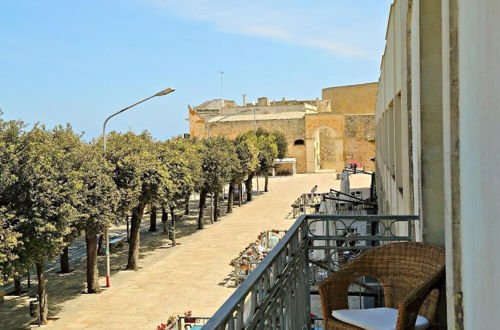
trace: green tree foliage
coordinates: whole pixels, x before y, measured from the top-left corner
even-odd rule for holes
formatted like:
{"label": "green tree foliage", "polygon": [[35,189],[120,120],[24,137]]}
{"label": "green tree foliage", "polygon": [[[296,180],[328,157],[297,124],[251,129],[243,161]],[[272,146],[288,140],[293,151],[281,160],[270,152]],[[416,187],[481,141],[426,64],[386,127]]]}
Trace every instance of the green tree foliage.
{"label": "green tree foliage", "polygon": [[168,140],[165,144],[165,153],[164,158],[168,166],[168,170],[172,177],[173,188],[169,199],[179,203],[184,199],[186,195],[196,190],[202,177],[201,164],[201,157],[200,153],[203,148],[202,142],[196,139],[179,137]]}
{"label": "green tree foliage", "polygon": [[200,151],[203,145],[197,139],[177,137],[163,143],[159,153],[160,161],[166,165],[170,176],[170,185],[165,187],[165,194],[162,204],[162,208],[169,208],[171,215],[172,246],[176,246],[175,231],[176,218],[175,211],[175,207],[184,203],[189,203],[189,196],[197,187],[201,179],[201,162]]}
{"label": "green tree foliage", "polygon": [[38,277],[38,290],[42,323],[46,323],[48,307],[44,267],[47,261],[54,259],[77,237],[84,232],[87,248],[87,292],[99,292],[97,262],[97,236],[132,211],[127,269],[137,270],[140,239],[140,226],[146,204],[158,205],[170,211],[172,218],[172,242],[175,246],[175,207],[189,202],[189,196],[196,191],[200,193],[198,228],[203,229],[203,217],[207,196],[212,194],[216,210],[220,194],[225,184],[230,184],[228,212],[231,210],[234,186],[250,182],[256,173],[267,175],[275,158],[286,153],[286,140],[283,134],[260,130],[240,135],[233,141],[220,137],[201,140],[190,138],[176,138],[163,142],[154,141],[147,132],[137,135],[130,132],[123,134],[112,132],[107,138],[107,151],[103,152],[102,138],[86,144],[69,126],[58,126],[50,131],[40,124],[27,131],[21,121],[4,121],[0,120],[0,282],[9,278],[20,279],[35,265]]}
{"label": "green tree foliage", "polygon": [[8,266],[18,258],[15,250],[19,243],[18,239],[20,234],[14,231],[12,227],[12,223],[14,218],[12,212],[10,212],[5,208],[1,207],[0,210],[0,279],[0,285],[4,285],[6,281],[9,277],[13,275],[13,268]]}
{"label": "green tree foliage", "polygon": [[277,146],[278,154],[277,153],[277,158],[282,159],[286,157],[288,150],[288,142],[284,133],[280,131],[274,130],[276,131],[272,131],[271,135],[272,135]]}
{"label": "green tree foliage", "polygon": [[257,138],[258,142],[259,152],[259,166],[258,173],[265,176],[265,191],[268,192],[268,178],[270,170],[274,167],[274,160],[278,155],[278,148],[272,135],[262,135]]}
{"label": "green tree foliage", "polygon": [[[54,165],[59,173],[71,175],[72,179],[76,179],[76,176],[79,170],[79,166],[78,162],[79,154],[77,151],[82,147],[81,137],[71,130],[71,127],[56,126],[52,131],[54,141],[54,145],[64,153],[65,157],[59,158],[57,162]],[[76,237],[80,236],[81,232],[77,225],[76,221],[68,223],[69,232],[65,237],[65,242],[62,254],[60,255],[61,273],[69,273],[70,271],[68,247]],[[81,194],[77,194],[72,197],[72,205],[75,205],[79,203],[78,199],[81,197]]]}
{"label": "green tree foliage", "polygon": [[15,168],[19,157],[18,149],[22,133],[23,123],[19,121],[3,121],[0,117],[0,285],[4,284],[7,279],[13,276],[18,277],[20,271],[27,268],[19,258],[20,250],[24,250],[19,239],[20,234],[15,231],[16,219],[15,214],[12,210],[12,203],[16,196],[11,193],[11,185],[15,183],[17,179]]}
{"label": "green tree foliage", "polygon": [[261,128],[256,131],[258,141],[259,151],[259,164],[258,175],[265,175],[265,187],[264,191],[268,193],[268,179],[270,170],[274,167],[274,159],[285,155],[287,151],[286,143],[286,139],[282,133],[278,131],[275,131],[274,134]]}
{"label": "green tree foliage", "polygon": [[108,138],[106,157],[110,162],[113,168],[113,178],[121,197],[118,210],[123,214],[132,208],[131,226],[130,230],[128,264],[125,269],[132,270],[138,270],[140,237],[140,226],[146,205],[165,197],[165,192],[169,183],[169,174],[167,164],[161,161],[157,155],[160,151],[158,145],[147,132],[137,135],[131,132],[123,134],[112,132]]}
{"label": "green tree foliage", "polygon": [[253,132],[249,132],[240,135],[234,140],[235,150],[239,163],[232,167],[231,179],[230,181],[228,199],[228,206],[227,211],[232,212],[234,190],[235,186],[240,184],[257,170],[259,162],[258,157],[258,153],[257,140]]}
{"label": "green tree foliage", "polygon": [[16,219],[16,231],[21,234],[22,248],[29,253],[21,254],[24,264],[35,264],[38,278],[38,289],[40,313],[42,323],[47,323],[48,301],[45,285],[45,279],[44,266],[46,261],[54,259],[65,246],[65,237],[71,233],[71,228],[78,220],[78,213],[75,207],[79,191],[75,178],[76,172],[68,171],[71,161],[71,153],[67,153],[67,148],[71,141],[66,141],[61,136],[69,137],[74,135],[70,127],[63,128],[59,127],[52,131],[47,130],[42,126],[35,125],[32,130],[22,135],[18,148],[18,162],[14,172],[16,176],[16,181],[8,190],[8,196],[17,196],[10,203]]}
{"label": "green tree foliage", "polygon": [[[189,139],[179,138],[176,138],[159,144],[159,153],[160,161],[167,166],[167,169],[170,176],[170,180],[169,185],[164,186],[164,195],[162,199],[158,201],[162,208],[162,220],[165,232],[166,223],[169,211],[170,211],[172,223],[171,230],[172,245],[175,246],[177,244],[175,238],[175,223],[176,219],[175,212],[175,207],[183,203],[186,196],[195,188],[197,179],[199,179],[199,165],[192,168],[192,163],[195,157],[191,157],[191,143]],[[195,152],[193,155],[196,156]]]}
{"label": "green tree foliage", "polygon": [[[230,140],[222,137],[205,139],[201,151],[201,163],[202,179],[199,186],[200,198],[198,224],[198,229],[203,229],[203,218],[207,195],[212,194],[215,205],[214,204],[215,211],[217,208],[217,203],[219,194],[222,190],[224,185],[230,181],[234,167],[239,165],[239,161],[237,157],[234,145]],[[215,212],[214,220],[217,220],[216,217],[217,212]]]}
{"label": "green tree foliage", "polygon": [[76,225],[79,231],[84,230],[85,234],[87,258],[87,293],[96,293],[100,291],[98,280],[97,253],[97,235],[103,232],[106,227],[116,223],[118,219],[117,214],[119,196],[117,188],[113,181],[111,164],[103,157],[102,145],[94,144],[82,144],[80,148],[75,152],[75,164],[78,171],[77,179],[80,192],[80,197],[77,208],[80,214],[79,221]]}

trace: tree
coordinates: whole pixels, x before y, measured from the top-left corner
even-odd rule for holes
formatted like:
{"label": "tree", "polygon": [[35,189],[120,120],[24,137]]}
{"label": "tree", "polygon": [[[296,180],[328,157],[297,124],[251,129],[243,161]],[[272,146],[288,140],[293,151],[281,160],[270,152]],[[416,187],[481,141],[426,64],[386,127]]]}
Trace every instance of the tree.
{"label": "tree", "polygon": [[97,262],[98,250],[97,237],[106,228],[117,221],[116,211],[117,211],[119,198],[117,189],[112,177],[112,167],[106,160],[102,152],[102,146],[95,143],[82,145],[77,154],[78,185],[81,197],[77,206],[80,216],[77,226],[79,230],[84,230],[85,234],[87,263],[87,293],[96,293],[100,292],[100,288],[98,280],[98,268]]}
{"label": "tree", "polygon": [[[165,197],[163,208],[167,207],[170,211],[172,224],[171,228],[172,240],[172,245],[176,246],[175,228],[176,222],[175,207],[189,202],[189,197],[193,190],[195,190],[201,178],[201,159],[199,153],[201,147],[201,143],[197,139],[177,137],[163,143],[163,147],[159,153],[161,161],[167,165],[168,170],[170,177],[170,185],[166,186]],[[166,213],[164,217],[168,217]]]}
{"label": "tree", "polygon": [[168,170],[166,164],[162,163],[157,155],[158,154],[157,145],[146,131],[137,136],[131,132],[123,134],[112,132],[108,138],[108,149],[106,155],[113,167],[113,178],[121,197],[118,210],[123,216],[128,210],[132,209],[130,232],[128,261],[126,269],[131,270],[137,270],[138,266],[140,239],[140,226],[146,205],[152,202],[160,199],[165,190],[165,185],[168,184]]}
{"label": "tree", "polygon": [[[200,182],[200,198],[198,222],[198,229],[203,229],[203,222],[204,210],[206,203],[206,197],[210,192],[215,203],[214,207],[217,211],[218,196],[224,185],[230,181],[234,166],[239,164],[236,154],[235,148],[233,143],[227,139],[222,137],[217,137],[204,140],[203,147],[201,151],[201,161],[202,179]],[[214,220],[217,220],[217,212],[214,212]]]}
{"label": "tree", "polygon": [[239,162],[232,167],[231,177],[229,185],[227,213],[232,212],[234,189],[236,185],[241,185],[250,174],[256,171],[258,164],[258,150],[256,144],[256,139],[254,133],[246,133],[238,136],[234,141],[235,149],[238,161]]}
{"label": "tree", "polygon": [[274,141],[272,136],[262,136],[258,137],[259,153],[259,174],[264,175],[265,179],[265,187],[264,191],[268,193],[268,179],[270,170],[274,167],[274,160],[277,156],[278,153],[277,146]]}
{"label": "tree", "polygon": [[71,232],[70,225],[77,221],[78,213],[75,206],[79,191],[76,182],[74,172],[68,172],[63,164],[72,160],[64,148],[60,146],[56,135],[62,131],[67,131],[63,134],[72,134],[71,126],[64,128],[60,127],[52,131],[47,131],[44,126],[35,125],[29,132],[23,134],[17,149],[18,155],[18,161],[14,172],[16,177],[15,183],[6,190],[7,196],[17,196],[11,199],[10,206],[15,214],[17,222],[15,226],[17,232],[21,234],[23,249],[29,253],[23,254],[24,264],[35,263],[38,280],[38,289],[40,316],[42,324],[46,324],[48,312],[48,298],[45,285],[45,262],[58,256],[65,245],[65,238]]}
{"label": "tree", "polygon": [[178,137],[168,141],[171,147],[181,152],[181,157],[185,162],[186,168],[185,166],[181,172],[181,168],[178,168],[179,176],[183,180],[176,180],[177,184],[180,188],[180,194],[175,198],[180,202],[184,195],[185,209],[185,214],[189,215],[189,202],[190,196],[197,188],[202,177],[201,162],[201,157],[200,152],[202,149],[203,145],[201,141],[195,138],[186,138]]}
{"label": "tree", "polygon": [[[53,164],[57,167],[57,171],[61,173],[76,173],[79,169],[79,164],[80,153],[75,152],[80,149],[82,145],[81,136],[74,132],[69,125],[65,127],[61,126],[56,126],[52,131],[54,143],[64,154],[64,157],[57,158],[58,161]],[[60,256],[61,273],[70,273],[69,256],[69,246],[77,237],[81,235],[81,231],[75,222],[68,223],[69,232],[65,237],[65,245]],[[73,197],[73,203],[78,203],[78,199],[82,195],[78,194]]]}
{"label": "tree", "polygon": [[281,139],[281,137],[276,138],[276,136],[265,130],[260,127],[256,132],[259,150],[259,164],[258,175],[265,175],[265,187],[264,191],[268,193],[268,179],[270,170],[274,167],[274,159],[277,158],[279,153],[278,148],[277,139]]}
{"label": "tree", "polygon": [[5,284],[9,278],[15,278],[15,291],[21,291],[19,276],[26,268],[19,256],[23,248],[19,239],[21,235],[15,231],[15,225],[17,221],[15,214],[11,209],[13,200],[17,197],[9,193],[10,188],[16,181],[15,170],[19,155],[18,148],[22,134],[22,128],[26,125],[19,121],[3,121],[0,116],[0,285]]}
{"label": "tree", "polygon": [[271,136],[272,135],[277,146],[278,153],[277,156],[278,159],[282,159],[286,157],[288,150],[288,142],[286,137],[284,133],[276,130],[271,132]]}
{"label": "tree", "polygon": [[157,205],[156,207],[155,203],[151,203],[150,208],[150,224],[149,231],[152,232],[156,232],[157,230]]}
{"label": "tree", "polygon": [[19,243],[18,239],[20,234],[14,231],[11,224],[13,219],[13,214],[4,208],[0,208],[0,265],[3,265],[0,269],[0,285],[4,285],[9,277],[13,275],[11,271],[7,271],[13,269],[7,266],[17,259],[18,257],[15,252],[15,248],[17,247]]}

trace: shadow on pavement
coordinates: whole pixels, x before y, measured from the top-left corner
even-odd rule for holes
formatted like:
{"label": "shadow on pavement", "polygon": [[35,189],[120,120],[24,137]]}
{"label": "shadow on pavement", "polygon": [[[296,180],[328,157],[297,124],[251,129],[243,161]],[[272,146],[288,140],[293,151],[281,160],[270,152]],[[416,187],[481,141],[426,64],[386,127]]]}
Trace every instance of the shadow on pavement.
{"label": "shadow on pavement", "polygon": [[[69,263],[73,272],[66,274],[57,273],[57,269],[46,273],[49,308],[49,317],[54,318],[62,309],[64,302],[84,294],[86,289],[86,258],[84,252],[80,258]],[[31,287],[26,294],[19,296],[5,296],[5,303],[0,303],[0,329],[27,329],[35,319],[29,315],[29,302],[36,293],[37,286],[36,279],[32,281]],[[162,234],[161,227],[161,214],[158,214],[158,231],[149,233],[149,215],[144,216],[141,226],[141,237],[140,258],[143,258],[158,249],[173,248],[167,236]],[[176,239],[181,239],[197,232],[198,208],[198,201],[190,200],[190,215],[183,215],[184,208],[177,209]],[[128,243],[113,251],[110,258],[111,270],[112,275],[124,270],[127,263],[128,253]],[[99,272],[101,279],[105,273],[105,256],[99,256]],[[204,224],[207,229],[210,225],[210,208],[205,209]],[[221,218],[225,215],[227,204],[225,202],[220,204]],[[125,231],[125,225],[113,230],[114,232]],[[82,236],[76,240],[85,240]],[[84,244],[80,242],[83,248]]]}

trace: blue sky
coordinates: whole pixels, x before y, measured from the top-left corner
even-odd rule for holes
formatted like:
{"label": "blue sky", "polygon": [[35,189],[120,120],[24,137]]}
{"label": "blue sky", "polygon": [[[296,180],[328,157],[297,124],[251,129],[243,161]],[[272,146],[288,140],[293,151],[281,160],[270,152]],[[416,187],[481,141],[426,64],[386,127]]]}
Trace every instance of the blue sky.
{"label": "blue sky", "polygon": [[51,126],[69,123],[88,139],[99,135],[103,120],[111,113],[167,87],[176,87],[176,92],[150,101],[112,120],[110,129],[122,131],[130,129],[137,132],[148,129],[155,137],[162,139],[188,131],[186,105],[197,105],[206,100],[220,97],[220,71],[224,71],[224,98],[241,102],[241,94],[245,93],[249,102],[263,95],[273,99],[314,99],[321,96],[321,88],[374,81],[378,80],[380,59],[385,45],[385,31],[391,0],[330,0],[326,1],[270,0],[239,1],[233,0],[87,0],[74,1],[59,0],[0,1],[0,104],[4,119],[22,119],[30,124],[41,122]]}

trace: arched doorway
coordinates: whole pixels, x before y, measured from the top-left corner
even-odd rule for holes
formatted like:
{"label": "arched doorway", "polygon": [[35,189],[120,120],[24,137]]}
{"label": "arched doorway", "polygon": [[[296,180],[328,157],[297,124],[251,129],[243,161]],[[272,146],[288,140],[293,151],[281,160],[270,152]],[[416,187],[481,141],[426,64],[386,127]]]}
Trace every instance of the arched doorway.
{"label": "arched doorway", "polygon": [[318,133],[317,137],[319,142],[319,151],[318,149],[319,157],[319,170],[335,170],[336,168],[337,157],[336,142],[335,144],[336,136],[336,132],[331,128],[326,127],[322,127],[318,129]]}

